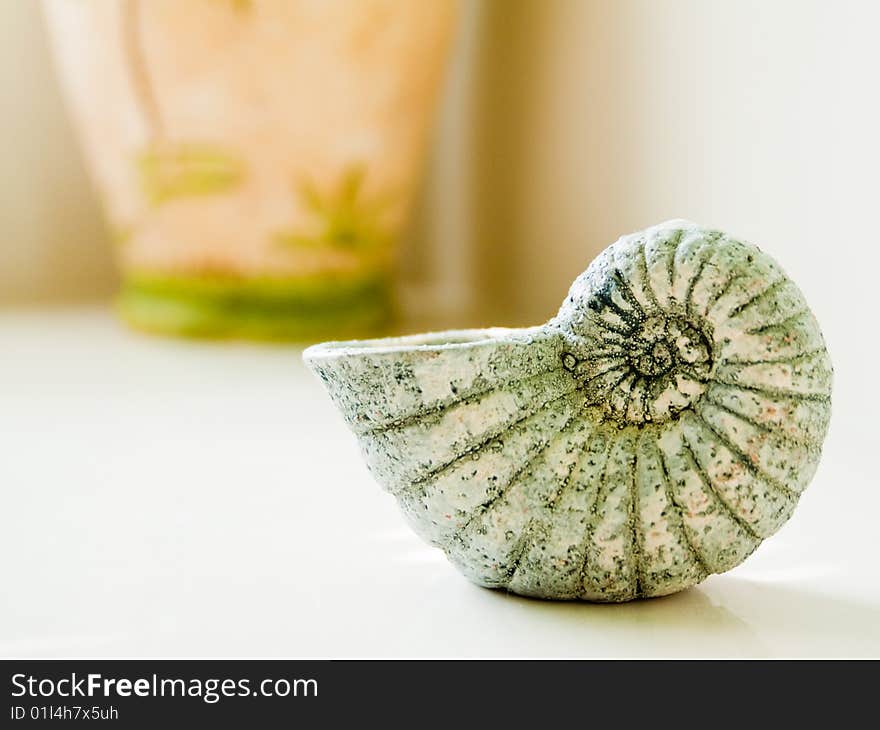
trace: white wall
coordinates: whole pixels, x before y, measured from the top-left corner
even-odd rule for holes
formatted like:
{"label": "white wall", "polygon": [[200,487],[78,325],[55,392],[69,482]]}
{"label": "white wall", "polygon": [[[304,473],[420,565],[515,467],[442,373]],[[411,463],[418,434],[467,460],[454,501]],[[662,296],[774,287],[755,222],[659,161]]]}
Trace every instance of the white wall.
{"label": "white wall", "polygon": [[0,155],[0,304],[62,301],[77,298],[107,297],[112,290],[114,277],[108,240],[62,103],[49,57],[38,2],[30,0],[0,0],[0,140],[3,146]]}
{"label": "white wall", "polygon": [[518,300],[523,313],[540,318],[551,312],[566,285],[596,250],[621,233],[672,217],[688,217],[747,236],[776,254],[808,286],[820,288],[827,266],[814,266],[834,249],[858,247],[863,256],[877,240],[872,226],[878,188],[880,108],[880,48],[874,38],[880,19],[880,6],[873,2],[788,0],[558,0],[554,2],[494,3],[489,13],[482,64],[484,112],[479,119],[478,177],[484,208],[480,229],[509,269],[507,297]]}

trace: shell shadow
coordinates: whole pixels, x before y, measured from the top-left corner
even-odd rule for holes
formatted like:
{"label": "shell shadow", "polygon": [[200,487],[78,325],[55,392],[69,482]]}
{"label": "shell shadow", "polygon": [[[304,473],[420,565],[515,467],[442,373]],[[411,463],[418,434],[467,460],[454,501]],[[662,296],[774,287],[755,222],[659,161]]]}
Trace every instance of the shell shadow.
{"label": "shell shadow", "polygon": [[517,619],[534,619],[550,621],[571,638],[567,656],[661,656],[676,657],[731,655],[768,656],[769,650],[748,623],[699,588],[692,588],[669,596],[618,603],[557,602],[524,597],[498,590],[483,591],[487,601],[498,604],[497,608]]}
{"label": "shell shadow", "polygon": [[797,656],[880,657],[880,606],[876,601],[851,599],[843,595],[834,595],[832,591],[822,592],[784,583],[769,583],[730,576],[715,580],[711,588],[712,598],[761,635],[782,649],[774,649],[774,655]]}
{"label": "shell shadow", "polygon": [[812,656],[880,656],[880,625],[877,620],[878,609],[870,604],[830,596],[799,588],[726,576],[710,579],[700,586],[668,596],[619,604],[601,604],[574,602],[557,602],[526,598],[501,591],[482,591],[485,600],[507,620],[517,625],[524,621],[532,628],[546,622],[554,625],[554,633],[564,633],[570,641],[565,656],[762,657]]}

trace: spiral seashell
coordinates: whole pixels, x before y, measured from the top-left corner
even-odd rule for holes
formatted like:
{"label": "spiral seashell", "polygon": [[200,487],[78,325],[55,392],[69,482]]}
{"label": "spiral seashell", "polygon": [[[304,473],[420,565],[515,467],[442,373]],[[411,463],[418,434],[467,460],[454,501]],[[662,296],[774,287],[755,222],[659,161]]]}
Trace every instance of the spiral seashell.
{"label": "spiral seashell", "polygon": [[684,221],[672,221],[623,238],[604,251],[574,283],[557,316],[539,328],[460,331],[372,341],[322,344],[308,349],[304,355],[359,438],[367,463],[379,483],[396,497],[413,528],[477,584],[531,596],[613,602],[673,593],[738,565],[787,520],[816,469],[829,420],[832,368],[820,329],[801,292],[772,259],[752,245]]}

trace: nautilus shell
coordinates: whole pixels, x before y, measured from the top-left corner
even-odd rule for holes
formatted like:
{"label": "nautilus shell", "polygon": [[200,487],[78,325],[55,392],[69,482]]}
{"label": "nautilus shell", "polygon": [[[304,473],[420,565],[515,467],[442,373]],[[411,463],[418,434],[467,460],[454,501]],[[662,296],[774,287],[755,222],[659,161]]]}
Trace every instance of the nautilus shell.
{"label": "nautilus shell", "polygon": [[669,594],[738,565],[789,518],[817,466],[829,420],[832,368],[820,329],[801,292],[770,257],[752,245],[685,221],[673,221],[624,237],[604,251],[574,283],[556,318],[536,328],[470,330],[359,342],[327,343],[307,349],[305,357],[358,437],[369,468],[381,485],[395,496],[414,529],[476,583],[535,597],[612,602]]}

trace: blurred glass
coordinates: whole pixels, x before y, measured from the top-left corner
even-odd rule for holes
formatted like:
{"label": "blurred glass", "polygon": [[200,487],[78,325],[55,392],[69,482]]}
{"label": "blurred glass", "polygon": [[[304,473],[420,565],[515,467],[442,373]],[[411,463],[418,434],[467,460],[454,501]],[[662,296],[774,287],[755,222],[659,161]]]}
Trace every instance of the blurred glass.
{"label": "blurred glass", "polygon": [[124,318],[138,328],[183,334],[311,340],[369,335],[382,329],[389,320],[397,245],[416,189],[457,12],[453,0],[349,0],[329,3],[304,0],[115,0],[108,2],[45,0],[45,9],[58,68],[113,236],[123,276],[120,310]]}

